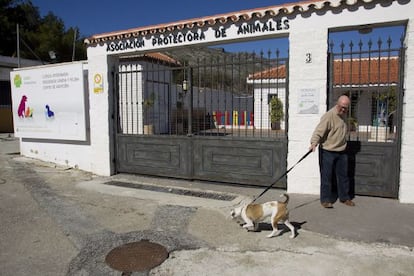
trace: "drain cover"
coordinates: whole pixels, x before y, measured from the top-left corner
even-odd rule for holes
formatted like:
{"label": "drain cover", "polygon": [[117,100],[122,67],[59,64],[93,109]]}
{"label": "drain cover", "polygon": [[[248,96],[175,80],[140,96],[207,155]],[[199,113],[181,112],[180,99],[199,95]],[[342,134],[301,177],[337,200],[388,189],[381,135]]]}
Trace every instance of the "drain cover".
{"label": "drain cover", "polygon": [[152,191],[162,192],[175,194],[180,195],[190,196],[204,198],[213,199],[217,200],[230,201],[235,200],[236,196],[220,193],[211,192],[203,191],[196,191],[185,189],[179,188],[165,187],[135,183],[131,183],[120,181],[111,181],[103,183],[105,184],[120,187],[140,189]]}
{"label": "drain cover", "polygon": [[105,258],[105,262],[112,268],[119,271],[126,272],[135,272],[146,271],[151,269],[161,264],[168,257],[168,253],[165,247],[161,246],[160,244],[152,243],[146,240],[142,240],[142,241],[125,244],[115,248],[111,250]]}

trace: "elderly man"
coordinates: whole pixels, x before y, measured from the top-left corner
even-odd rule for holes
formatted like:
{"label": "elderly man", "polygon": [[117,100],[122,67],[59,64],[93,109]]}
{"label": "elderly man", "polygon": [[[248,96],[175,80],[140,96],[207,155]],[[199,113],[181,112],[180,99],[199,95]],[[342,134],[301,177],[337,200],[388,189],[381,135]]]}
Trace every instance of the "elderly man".
{"label": "elderly man", "polygon": [[[350,182],[348,176],[348,157],[346,151],[347,142],[346,138],[347,134],[347,124],[346,120],[348,109],[350,104],[350,100],[345,94],[338,98],[336,105],[325,113],[321,118],[312,135],[311,140],[310,150],[314,151],[319,144],[319,162],[321,182],[320,193],[320,197],[321,205],[326,208],[333,208],[333,203],[338,199],[347,206],[356,206],[352,200],[349,193],[350,189]],[[337,186],[337,195],[333,190],[335,182]]]}

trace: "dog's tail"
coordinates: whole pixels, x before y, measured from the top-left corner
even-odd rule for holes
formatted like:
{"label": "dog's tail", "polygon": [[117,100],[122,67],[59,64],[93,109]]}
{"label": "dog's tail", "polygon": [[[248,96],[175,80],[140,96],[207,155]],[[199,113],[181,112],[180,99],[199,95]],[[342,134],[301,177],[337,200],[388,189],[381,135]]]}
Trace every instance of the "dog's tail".
{"label": "dog's tail", "polygon": [[285,201],[283,202],[280,203],[287,204],[288,204],[290,198],[288,194],[286,193],[284,193],[279,196],[281,197],[285,197]]}

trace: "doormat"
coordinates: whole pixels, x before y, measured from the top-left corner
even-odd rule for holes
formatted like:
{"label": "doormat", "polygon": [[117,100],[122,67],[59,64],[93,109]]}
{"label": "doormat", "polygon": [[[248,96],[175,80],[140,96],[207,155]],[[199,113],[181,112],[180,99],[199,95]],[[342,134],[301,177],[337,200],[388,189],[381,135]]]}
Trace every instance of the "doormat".
{"label": "doormat", "polygon": [[198,191],[186,189],[171,187],[164,187],[152,185],[143,184],[126,182],[118,181],[110,181],[103,184],[114,186],[127,188],[140,189],[151,191],[168,193],[172,194],[188,196],[225,201],[230,201],[234,200],[237,196],[227,194],[210,192],[211,191]]}

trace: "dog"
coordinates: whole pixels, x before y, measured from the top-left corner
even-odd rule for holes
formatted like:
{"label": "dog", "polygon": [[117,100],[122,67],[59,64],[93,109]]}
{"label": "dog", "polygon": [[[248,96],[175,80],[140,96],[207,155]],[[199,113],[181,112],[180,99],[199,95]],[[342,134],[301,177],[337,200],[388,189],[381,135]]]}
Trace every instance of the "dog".
{"label": "dog", "polygon": [[272,201],[261,204],[249,204],[240,206],[235,208],[230,212],[230,216],[234,219],[238,218],[242,218],[245,224],[241,226],[249,231],[254,228],[254,232],[258,230],[259,222],[264,220],[270,216],[270,220],[273,230],[267,237],[271,238],[280,234],[280,232],[278,229],[278,221],[282,222],[290,229],[291,233],[290,238],[295,238],[296,235],[294,226],[289,222],[289,213],[287,207],[289,200],[289,194],[282,194],[281,197],[285,197],[285,201]]}

